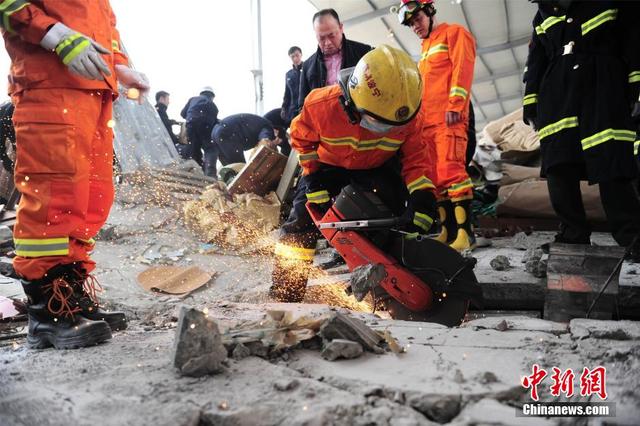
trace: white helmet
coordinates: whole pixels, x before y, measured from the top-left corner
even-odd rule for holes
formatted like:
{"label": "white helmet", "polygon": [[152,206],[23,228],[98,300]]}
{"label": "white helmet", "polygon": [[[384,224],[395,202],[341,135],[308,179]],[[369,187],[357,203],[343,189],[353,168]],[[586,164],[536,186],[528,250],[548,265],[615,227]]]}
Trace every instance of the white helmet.
{"label": "white helmet", "polygon": [[201,89],[200,94],[209,93],[214,96],[215,96],[215,94],[211,86],[205,86]]}

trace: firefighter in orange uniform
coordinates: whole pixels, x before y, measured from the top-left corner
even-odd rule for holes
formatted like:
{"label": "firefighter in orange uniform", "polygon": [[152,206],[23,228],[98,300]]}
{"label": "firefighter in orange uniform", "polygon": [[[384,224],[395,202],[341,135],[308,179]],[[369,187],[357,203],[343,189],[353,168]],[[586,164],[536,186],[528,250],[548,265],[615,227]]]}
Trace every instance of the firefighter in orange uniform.
{"label": "firefighter in orange uniform", "polygon": [[466,151],[470,96],[474,70],[475,56],[475,40],[467,30],[456,24],[438,23],[435,17],[436,12],[432,0],[403,0],[397,9],[399,22],[410,27],[422,41],[422,56],[419,63],[419,67],[423,80],[423,99],[422,104],[425,114],[423,136],[426,143],[435,145],[437,153],[437,162],[436,185],[438,193],[438,209],[443,231],[436,239],[451,245],[455,249],[461,251],[475,248],[475,239],[470,221],[470,205],[473,197],[471,181],[466,171]]}
{"label": "firefighter in orange uniform", "polygon": [[[340,84],[314,90],[307,96],[301,114],[294,119],[291,126],[292,147],[298,152],[304,176],[299,184],[291,214],[282,228],[276,248],[276,264],[272,278],[271,296],[280,301],[299,302],[304,296],[308,273],[315,251],[317,232],[305,207],[306,202],[315,203],[322,212],[329,208],[331,199],[349,184],[355,184],[367,190],[373,190],[396,215],[406,214],[411,224],[411,231],[426,234],[432,225],[435,212],[435,188],[430,178],[433,173],[432,155],[422,140],[421,79],[416,65],[407,54],[384,44],[362,57],[356,67],[340,71]],[[392,167],[399,151],[402,170],[400,174]],[[410,208],[405,211],[405,203],[408,199]]]}
{"label": "firefighter in orange uniform", "polygon": [[74,0],[56,1],[34,0],[0,0],[0,21],[7,51],[12,61],[9,90],[15,105],[14,121],[17,143],[15,182],[21,194],[14,234],[16,253],[14,268],[22,280],[24,290],[28,297],[28,343],[33,347],[76,348],[95,344],[110,338],[112,330],[127,327],[124,313],[102,311],[94,294],[99,287],[90,272],[96,267],[90,256],[95,236],[106,220],[114,197],[112,178],[113,151],[112,104],[117,95],[118,81],[124,86],[144,93],[150,88],[145,76],[129,68],[127,58],[120,50],[120,38],[115,26],[115,18],[108,0]]}

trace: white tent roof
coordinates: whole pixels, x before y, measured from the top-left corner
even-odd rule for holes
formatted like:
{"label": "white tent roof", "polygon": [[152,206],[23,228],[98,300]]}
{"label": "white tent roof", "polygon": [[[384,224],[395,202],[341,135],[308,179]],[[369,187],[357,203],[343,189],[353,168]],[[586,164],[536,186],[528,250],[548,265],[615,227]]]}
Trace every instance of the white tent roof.
{"label": "white tent roof", "polygon": [[[478,55],[475,70],[475,78],[472,90],[472,99],[475,107],[477,128],[481,128],[488,121],[493,120],[513,111],[521,106],[523,89],[521,81],[528,50],[527,46],[532,29],[531,24],[537,7],[525,0],[436,0],[437,15],[440,22],[458,23],[469,29],[476,38]],[[388,44],[401,48],[417,58],[420,53],[420,42],[410,29],[399,24],[395,16],[389,12],[390,7],[399,4],[400,0],[309,0],[317,9],[334,8],[338,12],[345,26],[345,33],[348,38],[373,45]]]}

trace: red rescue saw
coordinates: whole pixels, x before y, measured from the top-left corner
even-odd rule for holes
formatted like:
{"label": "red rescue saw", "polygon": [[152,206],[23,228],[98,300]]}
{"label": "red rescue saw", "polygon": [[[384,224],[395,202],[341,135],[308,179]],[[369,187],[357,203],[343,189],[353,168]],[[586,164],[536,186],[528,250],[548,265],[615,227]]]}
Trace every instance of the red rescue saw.
{"label": "red rescue saw", "polygon": [[434,322],[449,326],[458,326],[465,317],[470,301],[481,302],[482,294],[473,270],[475,259],[465,258],[449,246],[430,238],[412,237],[399,229],[405,223],[401,218],[395,217],[374,193],[362,190],[352,184],[343,189],[327,212],[322,214],[314,204],[308,203],[307,208],[316,226],[330,244],[344,259],[350,271],[365,265],[381,265],[384,269],[383,276],[378,285],[371,289],[377,307],[388,311],[394,319]]}

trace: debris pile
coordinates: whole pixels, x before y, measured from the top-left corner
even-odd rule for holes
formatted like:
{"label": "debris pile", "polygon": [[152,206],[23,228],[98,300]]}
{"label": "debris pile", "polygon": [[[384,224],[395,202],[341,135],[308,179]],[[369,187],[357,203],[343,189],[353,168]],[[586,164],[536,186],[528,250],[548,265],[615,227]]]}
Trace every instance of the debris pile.
{"label": "debris pile", "polygon": [[288,350],[298,347],[320,350],[323,357],[330,361],[356,358],[367,352],[382,354],[387,350],[399,353],[404,351],[388,331],[381,333],[373,330],[362,321],[351,316],[338,312],[313,318],[306,316],[295,317],[291,311],[268,311],[263,319],[255,321],[245,321],[225,327],[220,326],[212,319],[208,318],[208,312],[182,306],[180,310],[174,348],[173,364],[182,375],[199,377],[208,374],[215,374],[223,371],[228,358],[239,360],[251,356],[270,359],[285,355]]}
{"label": "debris pile", "polygon": [[184,205],[185,224],[194,231],[203,242],[212,242],[222,247],[235,249],[243,251],[250,250],[257,250],[268,247],[273,244],[270,234],[278,225],[280,213],[280,203],[275,194],[272,192],[263,197],[250,193],[231,195],[218,187],[210,187],[196,200],[188,202]]}

